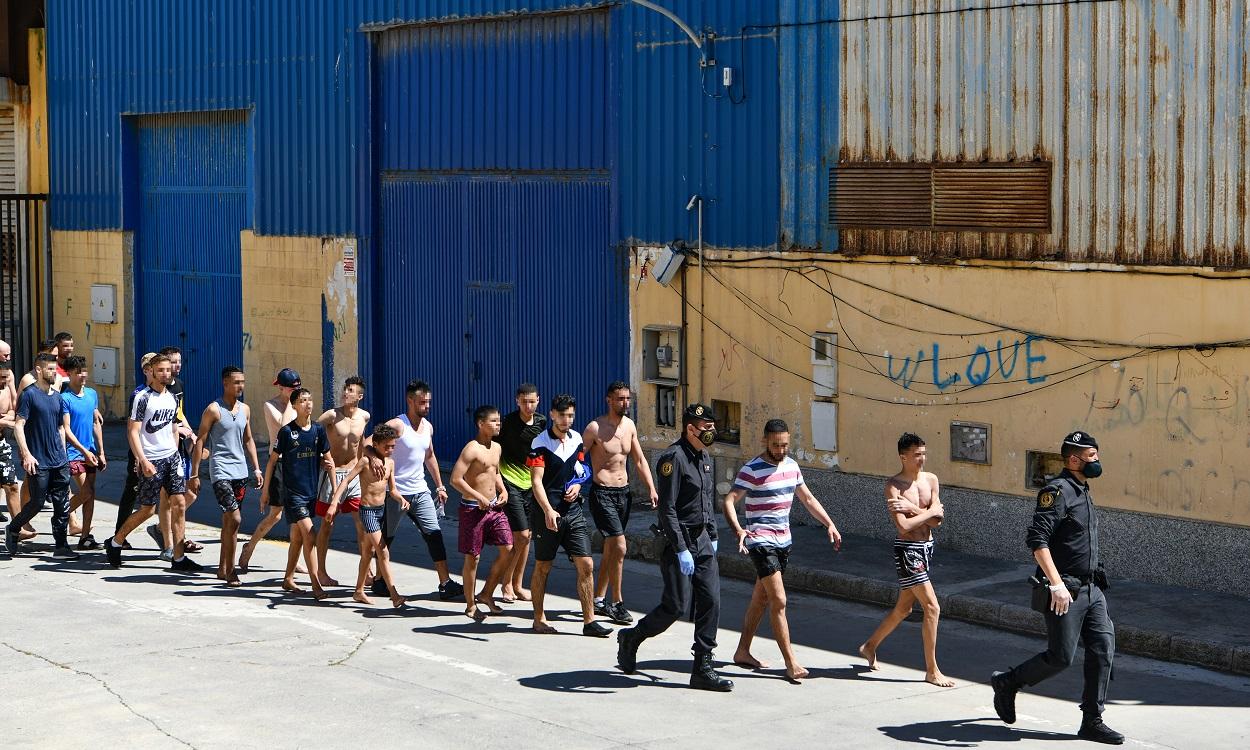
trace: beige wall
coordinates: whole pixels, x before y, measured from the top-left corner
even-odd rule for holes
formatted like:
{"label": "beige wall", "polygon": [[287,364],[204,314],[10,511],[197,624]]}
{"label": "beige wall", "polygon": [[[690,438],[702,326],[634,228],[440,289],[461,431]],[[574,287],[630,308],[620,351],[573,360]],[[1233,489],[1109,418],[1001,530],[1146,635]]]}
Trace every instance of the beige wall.
{"label": "beige wall", "polygon": [[[51,303],[55,331],[64,330],[74,334],[76,351],[92,364],[92,347],[114,347],[119,349],[117,387],[104,387],[93,383],[101,398],[101,410],[108,417],[124,417],[127,396],[135,379],[133,372],[133,327],[127,323],[132,303],[130,233],[114,231],[109,232],[52,231],[51,235],[53,296]],[[117,307],[117,323],[91,323],[91,284],[109,284],[115,287]],[[41,338],[52,332],[38,332]]]}
{"label": "beige wall", "polygon": [[[337,390],[343,379],[357,372],[356,278],[343,272],[342,259],[345,245],[354,248],[355,240],[255,236],[249,231],[241,234],[244,369],[250,374],[252,398],[271,396],[273,375],[283,367],[294,367],[320,404],[327,361]],[[57,232],[53,232],[53,327],[74,333],[78,352],[91,360],[91,346],[110,346],[119,348],[119,387],[96,387],[109,417],[124,417],[125,401],[135,377],[131,363],[135,361],[130,232]],[[111,324],[90,322],[90,286],[95,283],[113,284],[117,290],[118,322]],[[267,437],[262,426],[257,434]]]}
{"label": "beige wall", "polygon": [[[1021,266],[999,263],[940,266],[871,258],[849,261],[830,258],[806,272],[714,265],[708,269],[706,342],[699,344],[700,270],[688,269],[689,326],[687,356],[690,398],[734,400],[743,404],[743,447],[716,446],[722,455],[754,455],[764,420],[777,415],[791,423],[797,455],[805,465],[884,475],[897,470],[894,442],[904,429],[920,433],[930,443],[930,466],[947,484],[1020,495],[1033,494],[1025,485],[1025,451],[1055,451],[1064,433],[1081,428],[1101,442],[1106,475],[1098,481],[1100,503],[1110,507],[1246,526],[1250,500],[1250,470],[1243,461],[1250,446],[1250,350],[1240,347],[1152,351],[1141,347],[1246,339],[1245,321],[1250,319],[1250,279],[1093,268]],[[838,451],[816,451],[811,439],[813,383],[808,337],[816,330],[839,334]],[[640,276],[637,252],[631,270],[635,379],[641,377],[640,327],[680,323],[679,279],[667,288]],[[991,465],[949,461],[951,420],[991,424]],[[652,447],[677,435],[654,427],[654,386],[643,386],[639,398],[640,427]],[[1049,337],[1123,342],[1124,346],[1085,346],[1030,339],[1025,330]],[[742,300],[714,281],[714,276],[741,293]],[[715,323],[730,331],[738,342],[716,329]],[[940,357],[935,380],[933,351]]]}

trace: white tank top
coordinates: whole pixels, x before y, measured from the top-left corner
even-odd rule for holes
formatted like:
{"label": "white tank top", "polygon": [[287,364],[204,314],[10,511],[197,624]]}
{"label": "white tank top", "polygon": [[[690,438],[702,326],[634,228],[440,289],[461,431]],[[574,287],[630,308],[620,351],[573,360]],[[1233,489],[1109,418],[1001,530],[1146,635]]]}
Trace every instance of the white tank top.
{"label": "white tank top", "polygon": [[401,414],[398,418],[405,426],[403,433],[398,439],[392,456],[395,464],[395,477],[396,487],[400,494],[407,496],[428,492],[424,464],[431,447],[431,435],[419,433],[406,416]]}

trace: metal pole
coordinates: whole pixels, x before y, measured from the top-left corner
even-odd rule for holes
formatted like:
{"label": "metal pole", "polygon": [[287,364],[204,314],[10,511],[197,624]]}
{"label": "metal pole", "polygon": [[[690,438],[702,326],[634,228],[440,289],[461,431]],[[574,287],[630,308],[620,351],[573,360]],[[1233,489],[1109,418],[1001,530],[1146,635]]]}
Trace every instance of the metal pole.
{"label": "metal pole", "polygon": [[700,332],[699,339],[699,391],[697,400],[701,403],[705,402],[705,328],[705,315],[704,311],[705,299],[705,272],[703,230],[703,199],[701,194],[698,199],[697,230],[697,241],[700,275],[699,280],[700,284],[699,295]]}

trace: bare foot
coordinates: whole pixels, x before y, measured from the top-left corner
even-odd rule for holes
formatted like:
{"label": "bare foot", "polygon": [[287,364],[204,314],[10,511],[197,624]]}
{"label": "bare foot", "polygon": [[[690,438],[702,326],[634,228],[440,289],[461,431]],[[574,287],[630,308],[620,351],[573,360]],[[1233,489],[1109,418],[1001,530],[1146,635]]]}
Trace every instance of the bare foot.
{"label": "bare foot", "polygon": [[226,586],[233,588],[241,587],[242,583],[238,576],[232,572],[226,579]]}
{"label": "bare foot", "polygon": [[314,587],[313,593],[314,597],[317,601],[321,601],[327,599],[329,596],[328,592],[319,586]]}
{"label": "bare foot", "polygon": [[511,588],[501,588],[499,601],[506,604],[511,604],[516,601],[516,597]]}
{"label": "bare foot", "polygon": [[553,627],[545,622],[536,622],[532,626],[533,631],[538,634],[556,634],[558,631]]}
{"label": "bare foot", "polygon": [[34,538],[37,536],[37,532],[32,529],[27,529],[23,528],[19,533],[19,539],[23,541],[29,540]]}
{"label": "bare foot", "polygon": [[292,593],[304,593],[304,590],[296,585],[293,581],[288,580],[284,580],[281,587],[285,591]]}
{"label": "bare foot", "polygon": [[496,603],[494,597],[478,594],[475,598],[475,602],[486,606],[490,614],[497,615],[503,614],[504,612]]}
{"label": "bare foot", "polygon": [[868,643],[865,643],[860,646],[858,650],[861,656],[867,660],[869,669],[874,671],[878,669],[876,657],[876,647],[870,647]]}
{"label": "bare foot", "polygon": [[239,572],[245,574],[248,572],[251,554],[251,550],[249,548],[245,548],[238,561],[236,567]]}
{"label": "bare foot", "polygon": [[940,672],[928,673],[927,672],[925,681],[939,687],[955,687],[955,682]]}
{"label": "bare foot", "polygon": [[792,682],[796,683],[809,676],[809,671],[798,664],[786,668],[786,678]]}
{"label": "bare foot", "polygon": [[216,573],[216,578],[222,580],[226,580],[227,576],[223,570],[219,568]]}
{"label": "bare foot", "polygon": [[322,587],[338,586],[340,582],[322,573],[319,577],[319,582]]}
{"label": "bare foot", "polygon": [[27,532],[33,535],[37,533],[36,529],[30,523],[26,523],[23,527],[22,531]]}
{"label": "bare foot", "polygon": [[299,574],[307,574],[307,570],[302,563],[297,562],[295,569],[295,572]]}
{"label": "bare foot", "polygon": [[406,598],[393,589],[390,595],[390,597],[392,604],[395,609],[400,609],[406,606]]}
{"label": "bare foot", "polygon": [[466,608],[465,613],[466,616],[478,622],[482,621],[486,619],[486,614],[482,612],[475,605]]}
{"label": "bare foot", "polygon": [[358,590],[353,595],[352,599],[356,602],[367,605],[373,605],[373,601],[365,594],[363,590]]}
{"label": "bare foot", "polygon": [[733,658],[733,664],[750,669],[765,669],[769,667],[768,663],[759,661],[748,652],[736,652]]}
{"label": "bare foot", "polygon": [[364,587],[370,587],[375,579],[374,575],[370,573],[366,575],[364,582]]}
{"label": "bare foot", "polygon": [[524,588],[520,588],[514,592],[516,601],[532,601],[532,597],[530,591]]}

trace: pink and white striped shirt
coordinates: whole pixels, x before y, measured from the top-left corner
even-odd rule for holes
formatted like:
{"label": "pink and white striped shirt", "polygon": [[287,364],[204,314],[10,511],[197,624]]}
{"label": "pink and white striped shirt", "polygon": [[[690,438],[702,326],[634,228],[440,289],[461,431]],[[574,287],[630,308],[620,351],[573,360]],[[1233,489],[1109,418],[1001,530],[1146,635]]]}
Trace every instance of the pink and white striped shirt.
{"label": "pink and white striped shirt", "polygon": [[773,464],[761,455],[743,466],[735,481],[735,488],[745,490],[746,542],[747,549],[762,547],[786,548],[792,545],[792,539],[789,526],[789,516],[795,490],[804,482],[799,464],[788,456],[778,464]]}

